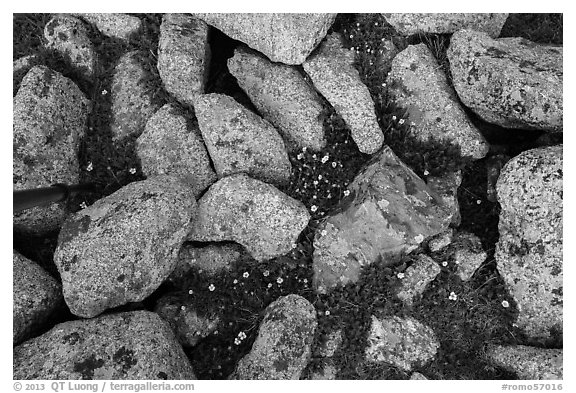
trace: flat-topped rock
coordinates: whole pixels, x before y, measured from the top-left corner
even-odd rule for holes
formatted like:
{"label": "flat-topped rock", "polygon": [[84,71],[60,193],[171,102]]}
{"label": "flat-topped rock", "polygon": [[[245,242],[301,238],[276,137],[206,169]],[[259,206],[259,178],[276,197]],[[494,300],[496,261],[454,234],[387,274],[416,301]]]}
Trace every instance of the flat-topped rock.
{"label": "flat-topped rock", "polygon": [[437,263],[431,258],[424,254],[420,254],[418,258],[411,266],[407,268],[402,279],[400,289],[397,294],[398,298],[408,305],[412,305],[417,298],[424,292],[428,284],[434,280],[441,270]]}
{"label": "flat-topped rock", "polygon": [[518,345],[511,346],[491,345],[486,349],[486,355],[487,359],[499,366],[516,373],[519,379],[526,380],[563,380],[563,349],[548,349]]}

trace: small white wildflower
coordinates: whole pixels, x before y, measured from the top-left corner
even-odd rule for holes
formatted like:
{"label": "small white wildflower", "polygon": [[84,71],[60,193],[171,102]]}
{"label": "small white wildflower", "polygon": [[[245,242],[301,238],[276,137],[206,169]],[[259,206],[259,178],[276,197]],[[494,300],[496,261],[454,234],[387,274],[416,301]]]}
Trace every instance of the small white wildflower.
{"label": "small white wildflower", "polygon": [[317,157],[316,154],[313,154],[312,157],[314,159],[318,158]]}
{"label": "small white wildflower", "polygon": [[332,164],[331,164],[333,168],[336,168],[337,164],[336,162],[332,162]]}
{"label": "small white wildflower", "polygon": [[481,200],[477,200],[476,202],[479,206],[482,202]]}
{"label": "small white wildflower", "polygon": [[303,158],[303,154],[301,153],[300,152],[297,156],[297,159],[300,160]]}
{"label": "small white wildflower", "polygon": [[283,283],[283,279],[280,277],[278,277],[276,281],[277,281],[278,284],[282,284]]}
{"label": "small white wildflower", "polygon": [[378,26],[378,22],[375,22],[375,26]]}
{"label": "small white wildflower", "polygon": [[292,246],[293,249],[297,248],[297,244],[295,243],[293,243]]}
{"label": "small white wildflower", "polygon": [[244,272],[243,275],[244,278],[248,278],[249,277],[249,273],[248,272]]}
{"label": "small white wildflower", "polygon": [[322,163],[326,163],[328,161],[329,157],[329,156],[327,153],[326,155],[322,157],[321,161]]}
{"label": "small white wildflower", "polygon": [[308,283],[308,281],[305,277],[303,280],[304,283]]}
{"label": "small white wildflower", "polygon": [[381,85],[382,87],[386,87],[386,83],[382,83]]}
{"label": "small white wildflower", "polygon": [[191,289],[188,291],[189,295],[192,295],[193,294],[193,290]]}
{"label": "small white wildflower", "polygon": [[443,261],[442,264],[442,266],[446,267],[448,264],[448,262],[447,261]]}
{"label": "small white wildflower", "polygon": [[449,296],[449,300],[450,300],[454,301],[457,300],[457,296],[455,292],[451,292]]}
{"label": "small white wildflower", "polygon": [[346,197],[350,195],[350,191],[349,190],[345,190],[344,192],[344,196],[346,196]]}
{"label": "small white wildflower", "polygon": [[131,174],[135,174],[136,172],[136,168],[130,168],[129,171]]}
{"label": "small white wildflower", "polygon": [[502,303],[501,303],[504,308],[508,308],[509,306],[509,302],[505,300],[503,300]]}
{"label": "small white wildflower", "polygon": [[416,123],[412,122],[409,124],[412,126],[416,126]]}
{"label": "small white wildflower", "polygon": [[310,209],[312,212],[316,212],[317,210],[317,206],[313,205],[312,205]]}
{"label": "small white wildflower", "polygon": [[104,95],[105,95],[109,92],[105,89],[104,89],[101,94]]}
{"label": "small white wildflower", "polygon": [[318,185],[318,181],[316,180],[314,180],[313,183],[314,185]]}
{"label": "small white wildflower", "polygon": [[326,316],[329,316],[330,315],[330,311],[328,310],[326,310],[325,313]]}
{"label": "small white wildflower", "polygon": [[211,292],[215,290],[215,286],[212,284],[210,284],[208,288]]}
{"label": "small white wildflower", "polygon": [[360,25],[359,21],[358,23],[357,21],[356,26],[359,27]]}
{"label": "small white wildflower", "polygon": [[184,312],[186,308],[183,304],[181,307],[182,312],[183,310]]}
{"label": "small white wildflower", "polygon": [[396,120],[397,118],[394,114],[392,117],[392,120]]}
{"label": "small white wildflower", "polygon": [[399,124],[402,124],[400,125],[404,124],[405,120],[404,119],[400,119],[399,122]]}
{"label": "small white wildflower", "polygon": [[302,149],[303,152],[306,152],[307,151],[307,147],[305,145]]}
{"label": "small white wildflower", "polygon": [[246,338],[246,334],[242,331],[240,333],[239,331],[238,337],[240,340],[244,340]]}
{"label": "small white wildflower", "polygon": [[313,199],[317,199],[317,196],[315,195],[312,196]]}
{"label": "small white wildflower", "polygon": [[321,232],[321,236],[325,236],[327,233],[327,231],[326,230],[322,230]]}
{"label": "small white wildflower", "polygon": [[87,168],[86,166],[86,171],[90,172],[91,171],[93,170],[93,166],[92,162],[89,162]]}
{"label": "small white wildflower", "polygon": [[322,180],[323,178],[323,176],[322,175],[318,175],[318,180]]}
{"label": "small white wildflower", "polygon": [[80,208],[83,209],[87,208],[87,204],[84,202],[83,201],[80,205]]}
{"label": "small white wildflower", "polygon": [[403,272],[399,272],[397,275],[398,278],[400,279],[404,278],[404,274]]}
{"label": "small white wildflower", "polygon": [[234,339],[234,343],[235,345],[239,345],[241,344],[241,340],[237,338]]}
{"label": "small white wildflower", "polygon": [[[353,37],[352,33],[349,37],[351,40]],[[355,48],[350,48],[353,49]]]}
{"label": "small white wildflower", "polygon": [[266,270],[263,272],[263,276],[268,277],[269,276],[269,272],[270,271]]}
{"label": "small white wildflower", "polygon": [[267,287],[270,288],[272,287],[272,283],[269,283]]}
{"label": "small white wildflower", "polygon": [[428,170],[424,170],[424,175],[427,176],[429,175],[429,171]]}
{"label": "small white wildflower", "polygon": [[237,284],[238,282],[237,278],[236,280],[235,278],[233,281],[233,284]]}

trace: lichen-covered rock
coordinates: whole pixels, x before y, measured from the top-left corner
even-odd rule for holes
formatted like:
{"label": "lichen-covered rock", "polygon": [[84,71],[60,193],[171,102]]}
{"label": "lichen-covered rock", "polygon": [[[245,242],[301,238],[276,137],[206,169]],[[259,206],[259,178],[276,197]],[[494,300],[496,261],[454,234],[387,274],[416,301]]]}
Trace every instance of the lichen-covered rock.
{"label": "lichen-covered rock", "polygon": [[204,93],[205,85],[208,76],[210,57],[210,48],[208,42],[208,26],[202,21],[187,14],[168,13],[163,15],[160,31],[158,46],[158,70],[166,91],[183,104],[193,108],[193,100],[196,95]]}
{"label": "lichen-covered rock", "polygon": [[188,231],[196,206],[192,189],[176,178],[168,176],[159,176],[146,180],[132,183],[73,215],[64,224],[58,238],[58,245],[54,255],[54,260],[62,279],[65,300],[73,314],[83,317],[94,317],[109,308],[144,299],[160,286],[176,266],[178,253]]}
{"label": "lichen-covered rock", "polygon": [[487,258],[487,253],[483,250],[481,240],[476,235],[465,232],[457,232],[450,247],[453,261],[457,266],[457,274],[462,281],[467,281],[472,277],[475,272]]}
{"label": "lichen-covered rock", "polygon": [[477,159],[484,157],[488,151],[489,146],[479,130],[474,126],[460,106],[456,94],[448,84],[446,77],[430,49],[424,44],[410,45],[396,56],[392,62],[392,67],[387,79],[388,93],[397,106],[407,111],[407,121],[411,123],[410,133],[419,140],[425,142],[431,139],[449,145],[460,147],[461,156],[468,156]]}
{"label": "lichen-covered rock", "polygon": [[239,85],[246,93],[261,115],[276,127],[284,139],[288,149],[295,150],[305,147],[315,150],[321,150],[326,144],[324,133],[322,116],[323,108],[320,98],[317,93],[306,81],[296,68],[289,66],[272,62],[255,52],[242,47],[235,49],[235,55],[227,61],[230,73],[237,79]]}
{"label": "lichen-covered rock", "polygon": [[450,212],[451,218],[451,224],[457,227],[461,222],[460,208],[458,200],[458,189],[462,181],[462,173],[460,169],[456,171],[448,172],[438,176],[428,176],[426,179],[426,184],[439,195],[446,208]]}
{"label": "lichen-covered rock", "polygon": [[450,34],[463,29],[469,29],[484,32],[494,38],[498,37],[508,17],[508,13],[384,13],[383,15],[388,23],[394,27],[399,33],[405,36],[409,36],[417,34]]}
{"label": "lichen-covered rock", "polygon": [[180,295],[176,294],[166,295],[159,299],[154,309],[157,314],[168,323],[174,332],[179,343],[185,347],[193,347],[203,338],[209,335],[215,331],[220,321],[220,317],[214,313],[206,315],[201,315],[195,310],[192,302],[187,300],[188,292],[184,295]]}
{"label": "lichen-covered rock", "polygon": [[429,380],[422,374],[417,372],[413,372],[410,378],[410,380]]}
{"label": "lichen-covered rock", "polygon": [[[57,183],[65,183],[74,184],[79,182],[78,149],[86,127],[90,103],[73,81],[44,66],[34,66],[24,78],[13,102],[13,186],[15,190],[44,187]],[[68,213],[65,203],[55,203],[48,206],[36,207],[14,214],[13,226],[16,231],[37,234],[41,234],[58,229]]]}
{"label": "lichen-covered rock", "polygon": [[317,51],[304,62],[303,67],[312,80],[316,89],[326,98],[350,128],[352,137],[361,152],[369,154],[373,154],[381,148],[384,141],[384,136],[378,124],[373,102],[368,89],[362,82],[358,72],[354,65],[354,55],[343,47],[340,35],[335,32],[326,38]]}
{"label": "lichen-covered rock", "polygon": [[314,241],[314,288],[322,294],[334,286],[355,282],[359,279],[361,268],[382,258],[383,263],[387,263],[389,258],[415,249],[425,239],[443,231],[449,226],[450,218],[438,196],[411,170],[395,155],[389,147],[385,147],[357,176],[349,187],[351,194],[343,200],[341,211],[329,217],[318,227]]}
{"label": "lichen-covered rock", "polygon": [[562,47],[537,44],[523,38],[509,38],[491,39],[487,34],[468,30],[462,30],[452,35],[447,53],[454,87],[463,104],[470,108],[483,120],[506,128],[535,129],[561,133],[563,126],[563,51]]}
{"label": "lichen-covered rock", "polygon": [[415,367],[424,365],[433,360],[440,345],[432,329],[413,318],[402,318],[395,316],[383,318],[372,317],[371,329],[368,338],[368,346],[365,352],[366,360],[381,363],[389,363],[405,371],[410,371]]}
{"label": "lichen-covered rock", "polygon": [[237,173],[245,173],[254,178],[276,185],[284,185],[289,182],[291,173],[291,164],[282,138],[273,126],[267,121],[247,109],[230,97],[219,94],[205,94],[197,97],[194,103],[195,111],[199,126],[217,174],[221,178]]}
{"label": "lichen-covered rock", "polygon": [[234,241],[244,246],[254,259],[261,261],[273,258],[285,254],[291,250],[301,232],[306,226],[310,218],[310,214],[302,203],[286,195],[273,186],[252,178],[244,174],[236,174],[222,179],[212,185],[199,201],[198,212],[189,234],[188,240],[195,241]]}
{"label": "lichen-covered rock", "polygon": [[40,266],[17,252],[13,250],[13,344],[17,344],[22,341],[28,338],[47,321],[50,316],[62,303],[62,296],[61,285]]}
{"label": "lichen-covered rock", "polygon": [[103,34],[109,37],[129,41],[131,37],[133,38],[137,38],[137,34],[142,30],[142,21],[137,17],[122,13],[77,13],[73,14],[80,17],[92,24]]}
{"label": "lichen-covered rock", "polygon": [[517,374],[519,379],[526,380],[563,380],[563,349],[548,349],[532,347],[520,345],[509,346],[489,345],[486,352],[487,359],[497,365]]}
{"label": "lichen-covered rock", "polygon": [[265,315],[259,329],[258,335],[249,353],[239,361],[232,378],[236,379],[259,380],[265,379],[282,380],[298,380],[307,365],[311,355],[311,348],[317,323],[314,306],[301,296],[292,294],[280,298],[269,305],[265,311]]}
{"label": "lichen-covered rock", "polygon": [[196,198],[209,186],[217,180],[216,174],[212,168],[210,159],[197,124],[193,120],[193,116],[177,108],[171,104],[166,104],[153,115],[146,124],[145,130],[136,141],[136,149],[140,159],[143,173],[148,177],[165,174],[179,177],[193,189]]}
{"label": "lichen-covered rock", "polygon": [[343,340],[343,334],[342,330],[337,330],[330,333],[326,336],[324,341],[322,342],[320,346],[316,348],[314,355],[317,357],[329,358],[334,356],[336,352],[341,345]]}
{"label": "lichen-covered rock", "polygon": [[25,75],[29,72],[31,68],[37,65],[41,64],[41,60],[40,56],[36,55],[27,55],[13,61],[13,95],[14,97],[20,88],[20,84]]}
{"label": "lichen-covered rock", "polygon": [[231,270],[236,261],[237,261],[247,253],[241,245],[235,243],[213,244],[203,247],[198,247],[190,243],[185,243],[179,251],[178,260],[176,267],[169,276],[167,280],[177,286],[181,287],[189,275],[194,273],[210,275],[216,275],[221,272]]}
{"label": "lichen-covered rock", "polygon": [[49,331],[14,348],[13,357],[13,379],[18,380],[40,379],[59,380],[172,380],[195,379],[192,368],[184,352],[167,324],[157,314],[147,311],[134,311],[102,316],[94,319],[70,321],[59,324]]}
{"label": "lichen-covered rock", "polygon": [[427,285],[434,280],[441,270],[437,263],[431,258],[424,254],[420,254],[417,260],[409,267],[405,270],[400,289],[397,294],[398,298],[408,305],[412,305],[415,299],[425,291]]}
{"label": "lichen-covered rock", "polygon": [[333,359],[323,359],[320,363],[319,369],[312,372],[307,379],[310,380],[336,380],[337,378],[338,369]]}
{"label": "lichen-covered rock", "polygon": [[312,51],[325,36],[337,14],[323,13],[314,14],[310,13],[293,14],[287,13],[210,13],[208,14],[194,14],[235,40],[241,41],[250,47],[266,55],[271,61],[294,65],[302,64]]}
{"label": "lichen-covered rock", "polygon": [[428,242],[428,247],[431,252],[437,252],[445,248],[451,244],[453,240],[453,234],[454,230],[452,228],[448,228],[445,232],[441,233],[433,238]]}
{"label": "lichen-covered rock", "polygon": [[554,330],[562,332],[563,310],[563,160],[562,145],[527,150],[505,164],[497,184],[498,201],[501,207],[498,229],[500,234],[495,255],[498,270],[515,301],[519,312],[517,324],[530,337],[545,339],[549,338]]}
{"label": "lichen-covered rock", "polygon": [[44,29],[44,37],[47,41],[46,48],[56,50],[82,77],[91,82],[98,71],[98,56],[94,47],[88,35],[88,31],[83,22],[76,18],[64,15],[58,15],[51,19],[46,25]]}
{"label": "lichen-covered rock", "polygon": [[143,132],[147,122],[160,106],[154,99],[153,74],[145,67],[147,54],[141,51],[132,51],[121,56],[115,68],[111,88],[111,128],[114,141],[120,141],[129,136],[137,137]]}

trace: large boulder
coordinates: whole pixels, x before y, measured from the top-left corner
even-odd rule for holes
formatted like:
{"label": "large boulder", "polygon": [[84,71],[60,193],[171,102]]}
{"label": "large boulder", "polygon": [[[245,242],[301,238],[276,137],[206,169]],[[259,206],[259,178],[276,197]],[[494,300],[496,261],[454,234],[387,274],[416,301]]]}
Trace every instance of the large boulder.
{"label": "large boulder", "polygon": [[317,93],[306,81],[296,68],[282,64],[274,63],[257,53],[248,49],[240,47],[235,50],[235,55],[227,61],[230,72],[237,80],[239,85],[246,93],[261,115],[276,127],[283,137],[289,149],[296,150],[305,147],[315,150],[320,150],[326,145],[324,134],[322,115],[323,109],[322,103]]}
{"label": "large boulder", "polygon": [[153,77],[151,70],[147,69],[147,53],[140,51],[131,51],[121,56],[115,68],[111,86],[111,119],[110,124],[114,141],[121,141],[127,137],[137,137],[143,132],[147,122],[154,113],[159,109],[159,105],[154,99],[154,87],[151,81]]}
{"label": "large boulder", "polygon": [[169,13],[163,15],[160,31],[158,47],[158,62],[157,67],[166,91],[176,98],[179,102],[190,107],[193,107],[193,100],[196,95],[204,93],[205,84],[208,76],[210,57],[210,48],[208,42],[208,26],[202,21],[190,15],[179,13]]}
{"label": "large boulder", "polygon": [[199,196],[205,189],[217,180],[217,176],[212,167],[210,159],[197,123],[193,121],[193,116],[171,104],[166,104],[153,115],[146,124],[144,131],[136,141],[136,150],[140,159],[143,173],[149,177],[166,174],[179,177],[193,189],[195,197]]}
{"label": "large boulder", "polygon": [[232,38],[244,43],[267,56],[271,61],[294,65],[302,64],[312,51],[325,36],[337,14],[323,13],[292,14],[286,13],[245,13],[241,14],[235,13],[205,13],[195,15]]}
{"label": "large boulder", "polygon": [[463,29],[469,29],[484,32],[494,38],[498,37],[508,17],[508,13],[384,13],[383,15],[388,23],[394,27],[399,33],[405,36],[409,36],[417,34],[450,34]]}
{"label": "large boulder", "polygon": [[278,186],[287,184],[290,180],[291,170],[291,164],[282,138],[274,127],[267,121],[247,109],[230,97],[219,94],[205,94],[197,97],[194,104],[199,126],[217,174],[221,178],[237,173],[246,173],[252,177]]}
{"label": "large boulder", "polygon": [[518,345],[511,346],[489,345],[486,350],[486,358],[494,364],[516,373],[519,379],[526,380],[563,380],[563,349],[548,349]]}
{"label": "large boulder", "polygon": [[36,330],[44,325],[52,314],[63,303],[61,285],[40,266],[17,252],[13,250],[13,344],[17,344],[22,341],[30,337]]}
{"label": "large boulder", "polygon": [[64,297],[72,313],[82,317],[94,317],[106,309],[132,302],[141,301],[158,288],[176,266],[178,253],[188,231],[196,206],[193,190],[176,178],[168,176],[160,176],[129,184],[108,197],[103,198],[72,216],[65,222],[59,235],[54,260],[62,278]]}
{"label": "large boulder", "polygon": [[409,46],[395,57],[387,81],[389,95],[396,105],[407,112],[407,122],[411,124],[410,133],[420,141],[425,142],[430,139],[443,143],[459,147],[462,156],[469,156],[475,159],[480,159],[487,154],[489,146],[479,130],[473,125],[460,105],[455,92],[449,85],[445,75],[430,49],[424,44]]}
{"label": "large boulder", "polygon": [[561,133],[563,126],[563,51],[562,47],[537,44],[523,38],[509,38],[493,39],[484,33],[468,30],[461,30],[452,36],[447,54],[454,86],[462,102],[484,120],[506,128],[527,129],[535,129]]}
{"label": "large boulder", "polygon": [[383,146],[384,136],[378,123],[373,102],[368,89],[362,82],[358,72],[354,65],[354,55],[343,47],[340,35],[334,32],[322,43],[317,51],[304,62],[303,67],[312,80],[316,89],[326,98],[350,128],[352,137],[361,152],[369,154],[373,154]]}
{"label": "large boulder", "polygon": [[505,165],[497,182],[497,194],[501,209],[500,218],[498,227],[500,236],[496,248],[495,256],[497,267],[517,305],[519,313],[517,323],[530,338],[547,339],[555,333],[562,332],[563,310],[563,160],[562,145],[549,147],[533,149],[522,153],[512,159]]}
{"label": "large boulder", "polygon": [[317,326],[316,313],[313,305],[301,296],[292,294],[283,297],[270,304],[265,311],[264,318],[260,326],[257,337],[250,352],[239,361],[232,379],[266,380],[298,380],[310,360],[314,333]]}
{"label": "large boulder", "polygon": [[389,147],[385,147],[357,176],[349,187],[351,194],[343,200],[340,212],[329,217],[318,227],[314,241],[314,286],[317,291],[324,292],[333,287],[358,281],[362,267],[372,264],[381,258],[384,264],[389,263],[402,252],[410,252],[427,238],[444,231],[450,223],[450,217],[437,194],[433,191],[393,153]]}
{"label": "large boulder", "polygon": [[109,37],[124,41],[128,41],[132,38],[138,38],[137,34],[141,32],[142,28],[142,21],[137,17],[122,13],[77,13],[73,14],[80,17],[92,24],[103,34]]}
{"label": "large boulder", "polygon": [[24,56],[13,61],[13,96],[15,96],[18,91],[20,87],[21,82],[25,75],[29,72],[31,68],[42,63],[42,60],[40,56],[35,54]]}
{"label": "large boulder", "polygon": [[244,246],[254,259],[261,261],[283,255],[291,250],[301,232],[306,226],[310,218],[310,214],[302,203],[286,195],[273,186],[252,178],[244,174],[236,174],[222,179],[211,186],[198,202],[198,211],[187,239],[193,241],[234,241]]}
{"label": "large boulder", "polygon": [[[13,102],[13,186],[15,190],[44,187],[57,183],[79,183],[78,153],[80,142],[85,133],[90,103],[73,81],[44,66],[34,66],[24,78]],[[28,233],[41,234],[58,229],[68,213],[65,203],[55,203],[48,206],[35,207],[15,214],[13,224],[15,230]]]}
{"label": "large boulder", "polygon": [[70,321],[59,324],[43,335],[28,341],[14,348],[13,357],[13,379],[18,380],[40,379],[55,380],[173,380],[196,379],[192,368],[184,352],[167,324],[154,313],[146,311],[135,311],[102,316],[94,319]]}

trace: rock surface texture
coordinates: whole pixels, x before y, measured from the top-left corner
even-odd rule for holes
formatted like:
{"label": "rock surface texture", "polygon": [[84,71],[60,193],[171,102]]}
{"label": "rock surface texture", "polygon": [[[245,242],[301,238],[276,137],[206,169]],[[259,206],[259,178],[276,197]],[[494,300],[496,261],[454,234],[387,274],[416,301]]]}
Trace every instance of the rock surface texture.
{"label": "rock surface texture", "polygon": [[108,315],[93,319],[64,322],[42,335],[14,348],[13,361],[13,379],[18,380],[38,379],[59,380],[138,380],[195,379],[191,365],[167,324],[154,313],[146,311],[136,311]]}
{"label": "rock surface texture", "polygon": [[311,356],[311,348],[317,323],[315,310],[312,304],[302,297],[297,295],[288,295],[275,301],[266,308],[264,318],[260,326],[257,337],[249,354],[240,360],[232,379],[252,379],[294,380],[299,379]]}
{"label": "rock surface texture", "polygon": [[350,128],[352,136],[360,151],[367,154],[372,154],[376,152],[383,146],[384,136],[378,124],[373,102],[368,89],[362,82],[358,72],[354,65],[354,55],[343,47],[340,35],[333,33],[326,38],[317,51],[304,62],[303,67],[312,80],[316,89],[324,96],[342,117]]}
{"label": "rock surface texture", "polygon": [[441,270],[437,263],[431,258],[424,254],[420,254],[418,260],[406,270],[402,279],[401,286],[397,294],[398,298],[408,305],[412,305],[414,301],[419,296],[425,291],[427,285],[434,280]]}
{"label": "rock surface texture", "polygon": [[204,93],[205,86],[208,75],[210,59],[210,49],[208,41],[208,26],[203,21],[186,14],[164,14],[160,28],[160,33],[158,47],[158,70],[166,91],[172,95],[181,103],[193,108],[193,100],[196,95]]}
{"label": "rock surface texture", "polygon": [[340,212],[329,217],[317,229],[314,241],[314,286],[317,291],[324,292],[329,288],[358,281],[361,268],[374,262],[381,258],[385,264],[388,258],[413,250],[425,239],[444,231],[449,225],[450,217],[438,196],[386,146],[357,176],[349,187],[351,195],[343,200]]}
{"label": "rock surface texture", "polygon": [[510,38],[492,39],[487,34],[468,30],[462,30],[453,34],[447,54],[454,86],[462,102],[484,120],[506,128],[543,130],[551,132],[561,132],[563,127],[563,47],[537,44],[523,38]]}
{"label": "rock surface texture", "polygon": [[267,56],[271,61],[294,65],[302,64],[312,51],[325,36],[337,14],[321,13],[294,14],[286,13],[279,14],[271,13],[265,13],[255,14],[212,13],[208,14],[194,14],[232,38],[242,42]]}
{"label": "rock surface texture", "polygon": [[300,233],[308,223],[310,215],[302,203],[286,195],[271,185],[252,178],[244,174],[236,174],[222,179],[212,185],[199,201],[198,214],[189,233],[188,240],[195,241],[234,241],[244,246],[254,259],[261,261],[282,255],[291,250]]}
{"label": "rock surface texture", "polygon": [[59,307],[62,302],[62,294],[61,285],[40,266],[17,252],[13,250],[13,344],[17,344],[26,339],[45,323],[54,311]]}
{"label": "rock surface texture", "polygon": [[[82,92],[71,80],[44,66],[34,66],[22,80],[21,86],[13,101],[13,186],[15,190],[44,187],[57,183],[75,184],[79,182],[78,148],[85,132],[90,104]],[[22,232],[40,234],[58,229],[68,213],[64,203],[54,203],[47,207],[35,207],[15,214],[13,222],[14,229]]]}
{"label": "rock surface texture", "polygon": [[520,345],[510,346],[490,345],[486,352],[487,358],[499,366],[516,373],[520,379],[527,380],[563,380],[563,349],[545,349]]}
{"label": "rock surface texture", "polygon": [[407,36],[418,34],[451,34],[463,29],[473,30],[483,32],[494,38],[498,37],[508,17],[508,13],[384,13],[383,15],[388,23],[392,25],[400,34]]}
{"label": "rock surface texture", "polygon": [[320,98],[314,88],[310,86],[296,68],[282,64],[274,63],[256,52],[240,47],[235,50],[235,55],[227,61],[230,72],[237,80],[239,85],[246,93],[261,115],[276,127],[283,137],[289,149],[295,150],[305,147],[315,150],[319,150],[326,146],[322,118],[323,108]]}
{"label": "rock surface texture", "polygon": [[553,331],[562,332],[563,310],[563,161],[562,144],[552,147],[532,149],[524,152],[510,160],[504,167],[497,183],[498,200],[501,206],[500,220],[498,226],[500,235],[495,254],[498,269],[515,301],[519,312],[517,324],[530,337],[545,339],[549,338]]}
{"label": "rock surface texture", "polygon": [[142,300],[151,294],[168,276],[177,264],[178,253],[187,233],[196,205],[192,189],[176,178],[168,176],[159,176],[144,181],[134,182],[73,215],[65,222],[59,235],[54,260],[62,278],[64,297],[72,313],[82,317],[94,317],[106,309],[128,303]]}
{"label": "rock surface texture", "polygon": [[459,147],[461,156],[469,156],[475,159],[479,159],[485,156],[488,151],[488,145],[481,133],[471,122],[462,108],[454,91],[449,85],[445,75],[430,49],[424,44],[410,45],[393,59],[391,71],[387,79],[388,91],[395,103],[401,108],[407,111],[407,120],[411,125],[410,132],[420,141],[425,142],[430,139],[443,143]]}
{"label": "rock surface texture", "polygon": [[75,15],[81,17],[88,22],[92,24],[103,34],[107,36],[125,41],[128,41],[132,38],[137,38],[137,34],[142,30],[142,21],[137,17],[122,13],[76,13]]}

